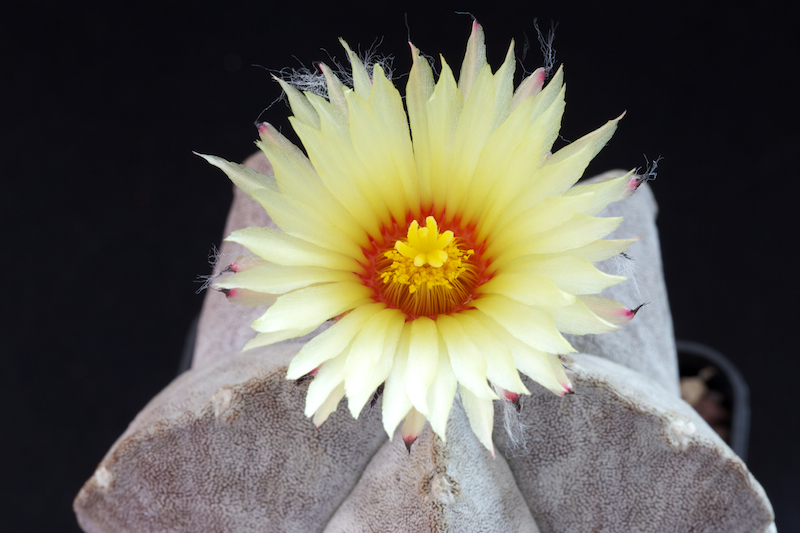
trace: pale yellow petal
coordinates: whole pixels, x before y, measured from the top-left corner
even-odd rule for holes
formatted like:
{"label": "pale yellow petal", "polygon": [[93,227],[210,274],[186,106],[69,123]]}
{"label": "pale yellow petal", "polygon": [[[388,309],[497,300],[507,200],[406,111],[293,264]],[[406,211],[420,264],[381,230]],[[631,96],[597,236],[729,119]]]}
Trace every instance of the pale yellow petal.
{"label": "pale yellow petal", "polygon": [[394,356],[403,327],[405,316],[402,312],[396,309],[384,309],[372,317],[364,326],[362,330],[355,338],[345,367],[345,387],[348,399],[348,407],[353,417],[357,418],[362,408],[371,397],[378,386],[385,381],[391,370]]}
{"label": "pale yellow petal", "polygon": [[446,438],[446,427],[457,387],[457,381],[451,365],[446,346],[440,334],[438,339],[439,349],[439,354],[436,373],[436,378],[428,390],[427,405],[430,406],[427,416],[431,423],[431,428],[444,442]]}
{"label": "pale yellow petal", "polygon": [[503,273],[517,273],[524,275],[542,276],[551,279],[559,289],[575,295],[595,294],[610,286],[614,285],[626,280],[625,276],[610,275],[599,270],[589,261],[581,257],[573,256],[563,256],[546,259],[538,258],[523,259],[510,264],[503,269]]}
{"label": "pale yellow petal", "polygon": [[477,76],[469,96],[466,100],[459,116],[447,171],[446,200],[444,205],[449,221],[456,213],[468,191],[479,158],[486,144],[487,139],[492,130],[492,123],[494,115],[494,85],[490,67],[486,64]]}
{"label": "pale yellow petal", "polygon": [[[548,156],[559,133],[562,118],[565,108],[565,96],[566,86],[562,85],[556,94],[554,99],[543,110],[540,106],[544,98],[550,96],[549,90],[553,85],[556,80],[554,78],[543,91],[533,98],[533,106],[532,117],[536,117],[532,121],[532,127],[542,138],[542,151],[539,155],[542,160]],[[536,113],[541,109],[541,114],[537,117]]]}
{"label": "pale yellow petal", "polygon": [[[383,130],[389,126],[378,120],[374,109],[378,108],[351,91],[346,94],[350,113],[350,133],[355,152],[375,185],[376,189],[395,220],[405,221],[407,203],[404,187],[393,159],[393,151],[383,134]],[[389,89],[385,85],[376,79],[376,89],[372,93],[381,93],[385,100],[389,99],[383,92],[387,90],[397,91],[393,86]],[[382,71],[378,67],[375,72],[387,85],[392,86],[382,75]],[[407,148],[411,150],[410,139]]]}
{"label": "pale yellow petal", "polygon": [[211,164],[222,170],[237,187],[250,196],[255,190],[263,189],[276,190],[277,185],[274,177],[260,173],[250,168],[240,164],[230,162],[222,158],[216,156],[200,154],[195,152],[195,154],[203,158]]}
{"label": "pale yellow petal", "polygon": [[406,417],[401,430],[402,439],[407,443],[412,442],[418,438],[426,422],[426,417],[422,414],[418,412],[412,407]]}
{"label": "pale yellow petal", "polygon": [[400,339],[398,343],[390,374],[386,379],[382,397],[382,419],[384,428],[391,440],[398,424],[408,413],[412,407],[412,403],[406,392],[406,376],[408,371],[409,349],[412,323],[408,322],[404,324]]}
{"label": "pale yellow petal", "polygon": [[410,343],[408,353],[408,369],[405,374],[405,391],[416,409],[423,414],[428,414],[426,400],[429,388],[436,378],[439,358],[438,349],[438,333],[435,322],[427,317],[420,317],[410,322]]}
{"label": "pale yellow petal", "polygon": [[315,426],[318,428],[322,425],[333,412],[337,410],[338,405],[345,394],[344,385],[343,383],[339,383],[328,396],[325,400],[317,409],[314,413],[312,420]]}
{"label": "pale yellow petal", "polygon": [[619,327],[599,317],[588,308],[584,302],[580,300],[576,300],[576,302],[568,306],[548,309],[548,311],[552,316],[558,330],[564,333],[577,335],[594,334],[600,334],[609,332],[620,328]]}
{"label": "pale yellow petal", "polygon": [[469,389],[461,386],[460,391],[463,406],[469,420],[470,426],[480,442],[489,450],[493,458],[495,454],[492,441],[493,420],[494,410],[492,401],[473,394]]}
{"label": "pale yellow petal", "polygon": [[384,303],[372,303],[359,306],[345,315],[329,328],[307,342],[290,363],[287,373],[287,379],[297,379],[307,374],[326,361],[342,353],[356,336],[367,321],[386,307]]}
{"label": "pale yellow petal", "polygon": [[369,96],[371,88],[371,80],[365,66],[363,61],[358,56],[349,46],[345,40],[340,38],[339,40],[341,44],[345,49],[351,64],[353,78],[354,88],[357,94],[362,98],[366,100]]}
{"label": "pale yellow petal", "polygon": [[616,129],[620,117],[608,122],[600,128],[569,144],[552,155],[545,162],[536,172],[529,191],[515,201],[519,205],[519,209],[526,208],[548,197],[561,195],[576,183],[582,175],[589,163],[602,148],[609,141]]}
{"label": "pale yellow petal", "polygon": [[[534,171],[543,157],[543,144],[545,139],[540,130],[529,130],[521,139],[519,144],[503,163],[505,167],[502,174],[499,174],[496,184],[484,201],[483,207],[478,213],[478,229],[477,238],[479,242],[485,240],[489,232],[495,225],[499,217],[509,209],[509,204],[529,187]],[[523,111],[528,109],[530,105],[526,104]]]}
{"label": "pale yellow petal", "polygon": [[488,198],[494,198],[499,193],[492,191],[496,187],[522,187],[531,173],[531,166],[515,165],[519,172],[514,176],[509,176],[509,170],[515,158],[519,158],[521,152],[515,152],[523,141],[530,147],[528,153],[533,157],[540,152],[540,141],[527,135],[530,128],[529,117],[532,102],[529,98],[523,105],[513,111],[501,125],[491,133],[481,154],[470,184],[470,189],[462,204],[462,228],[479,217],[479,214],[486,210]]}
{"label": "pale yellow petal", "polygon": [[495,276],[488,282],[480,286],[477,291],[482,294],[497,294],[505,296],[523,304],[536,306],[555,307],[565,306],[574,303],[575,297],[561,289],[548,277],[526,273],[503,271]]}
{"label": "pale yellow petal", "polygon": [[241,351],[246,351],[255,348],[271,345],[285,340],[304,336],[314,331],[317,327],[309,327],[304,329],[290,329],[264,333],[259,333],[253,338],[246,342]]}
{"label": "pale yellow petal", "polygon": [[622,217],[604,218],[590,217],[579,214],[560,226],[544,232],[531,235],[530,237],[507,248],[498,254],[490,267],[490,271],[495,271],[512,260],[529,255],[561,252],[582,247],[602,238],[615,230],[622,221]]}
{"label": "pale yellow petal", "polygon": [[363,251],[352,239],[339,230],[333,227],[316,211],[278,192],[265,189],[260,189],[252,191],[252,197],[263,206],[273,221],[285,232],[317,245],[346,255],[360,262],[365,262]]}
{"label": "pale yellow petal", "polygon": [[319,63],[319,67],[325,77],[328,96],[328,100],[338,109],[341,116],[341,120],[346,121],[348,116],[348,109],[344,94],[344,86],[337,76],[333,73],[329,67],[323,63]]}
{"label": "pale yellow petal", "polygon": [[541,66],[530,75],[523,79],[515,91],[510,104],[510,111],[514,110],[523,102],[532,98],[538,94],[542,89],[546,75],[545,69]]}
{"label": "pale yellow petal", "polygon": [[486,361],[477,348],[469,339],[461,324],[452,316],[440,315],[435,323],[445,342],[454,373],[461,386],[468,388],[481,398],[492,400],[498,398],[488,385],[486,374]]}
{"label": "pale yellow petal", "polygon": [[515,337],[532,347],[544,351],[554,353],[571,353],[576,351],[562,335],[555,326],[552,316],[547,312],[527,306],[500,295],[486,295],[475,299],[472,303],[473,306],[493,319]]}
{"label": "pale yellow petal", "polygon": [[498,128],[509,115],[512,110],[510,107],[514,89],[513,85],[513,81],[516,63],[514,52],[514,41],[512,40],[507,51],[506,57],[502,65],[494,74],[495,104],[495,113],[492,126],[492,130]]}
{"label": "pale yellow petal", "polygon": [[[533,98],[534,102],[534,106],[531,112],[531,121],[532,123],[541,117],[549,109],[555,104],[557,108],[562,105],[558,103],[559,100],[563,101],[563,66],[560,66],[552,77],[549,83],[540,91],[536,92]],[[531,77],[535,79],[535,73]]]}
{"label": "pale yellow petal", "polygon": [[493,256],[499,251],[533,234],[538,234],[556,227],[566,222],[574,216],[588,209],[592,204],[595,196],[592,192],[582,195],[567,197],[557,197],[547,198],[513,218],[502,217],[491,231],[488,240],[490,244],[485,253],[489,256]]}
{"label": "pale yellow petal", "polygon": [[584,295],[579,297],[582,302],[594,313],[601,318],[613,324],[621,324],[631,321],[638,310],[633,310],[621,303],[615,300],[595,295]]}
{"label": "pale yellow petal", "polygon": [[323,322],[357,306],[371,301],[372,290],[359,283],[347,282],[338,282],[308,287],[283,295],[268,309],[266,313],[252,324],[253,329],[262,332],[276,331],[283,329],[301,329],[319,325]]}
{"label": "pale yellow petal", "polygon": [[227,289],[240,288],[271,294],[282,294],[316,284],[340,281],[358,282],[359,278],[354,274],[349,272],[316,267],[285,266],[273,264],[266,264],[240,272],[214,283],[214,287]]}
{"label": "pale yellow petal", "polygon": [[273,76],[287,95],[294,116],[300,121],[315,129],[319,129],[320,125],[319,117],[315,109],[311,105],[304,94],[277,76]]}
{"label": "pale yellow petal", "polygon": [[473,21],[471,34],[468,40],[465,55],[462,64],[459,77],[458,88],[467,99],[482,69],[487,65],[486,60],[486,52],[484,32],[482,26],[475,21]]}
{"label": "pale yellow petal", "polygon": [[630,245],[640,239],[638,238],[630,239],[608,240],[599,239],[584,246],[558,252],[531,256],[542,260],[551,258],[567,256],[577,256],[593,263],[606,260],[625,252]]}
{"label": "pale yellow petal", "polygon": [[430,185],[430,170],[431,148],[428,129],[427,102],[433,93],[434,85],[432,70],[426,58],[422,57],[417,48],[410,44],[412,55],[412,66],[406,88],[406,103],[408,110],[409,123],[412,131],[412,142],[417,174],[419,182],[420,205],[427,208],[432,205],[432,199]]}
{"label": "pale yellow petal", "polygon": [[344,380],[344,366],[349,350],[346,350],[340,354],[322,365],[314,377],[309,385],[306,398],[305,411],[305,416],[310,417],[318,410],[329,397],[333,391],[343,384]]}
{"label": "pale yellow petal", "polygon": [[407,116],[404,109],[401,94],[386,77],[381,66],[376,64],[374,69],[373,82],[373,89],[370,95],[370,104],[380,125],[380,133],[384,138],[390,151],[390,159],[394,164],[406,198],[406,204],[405,209],[410,209],[414,217],[420,217],[420,194],[418,181]]}
{"label": "pale yellow petal", "polygon": [[269,124],[263,123],[258,127],[261,140],[256,143],[268,158],[273,167],[276,181],[281,192],[306,205],[320,215],[331,225],[342,231],[355,243],[365,248],[371,246],[367,234],[354,218],[324,185],[305,154]]}
{"label": "pale yellow petal", "polygon": [[522,382],[515,366],[513,357],[509,348],[488,330],[477,317],[486,316],[478,313],[462,312],[454,316],[461,324],[470,339],[483,355],[487,363],[487,377],[493,385],[497,385],[509,391],[519,394],[531,394]]}
{"label": "pale yellow petal", "polygon": [[443,57],[442,59],[442,72],[431,96],[427,102],[426,111],[428,122],[427,126],[430,149],[430,165],[429,170],[431,194],[436,214],[440,214],[444,209],[447,196],[447,173],[451,160],[455,138],[456,127],[463,105],[463,96],[457,88],[452,72]]}
{"label": "pale yellow petal", "polygon": [[272,228],[250,227],[232,232],[225,240],[241,244],[260,257],[266,260],[277,264],[291,266],[315,266],[352,272],[362,272],[363,268],[352,258],[336,252],[322,248],[302,239],[290,235]]}
{"label": "pale yellow petal", "polygon": [[[348,132],[336,132],[328,120],[323,121],[323,131],[317,130],[290,118],[293,127],[308,152],[309,158],[324,184],[357,222],[370,236],[380,235],[381,215],[370,202],[352,173],[354,154]],[[355,170],[363,176],[364,168]],[[388,214],[384,207],[379,211],[384,211]]]}
{"label": "pale yellow petal", "polygon": [[[376,218],[385,225],[390,224],[390,214],[378,189],[380,185],[374,182],[358,156],[351,137],[349,125],[335,123],[335,115],[319,107],[321,124],[319,131],[300,128],[296,130],[308,152],[309,157],[320,177],[333,194],[337,193],[332,184],[336,181],[342,181],[342,177],[336,174],[344,174],[344,182],[349,182],[361,193],[371,209],[370,213],[351,213],[365,229],[364,217]],[[345,98],[349,101],[359,99],[364,100],[351,90],[344,90]],[[311,99],[312,105],[330,105],[322,99]],[[349,102],[352,122],[354,110]]]}
{"label": "pale yellow petal", "polygon": [[504,328],[484,314],[481,322],[506,346],[511,350],[516,368],[538,383],[554,393],[562,396],[572,389],[572,385],[566,375],[560,362],[556,356],[533,348],[513,336]]}
{"label": "pale yellow petal", "polygon": [[279,295],[262,293],[246,289],[237,289],[228,289],[224,290],[228,302],[245,307],[264,307],[273,305]]}
{"label": "pale yellow petal", "polygon": [[575,196],[593,192],[595,195],[592,205],[582,213],[590,216],[594,216],[611,203],[629,198],[636,189],[638,182],[633,170],[628,173],[620,177],[610,178],[594,183],[576,185],[565,192],[563,196]]}

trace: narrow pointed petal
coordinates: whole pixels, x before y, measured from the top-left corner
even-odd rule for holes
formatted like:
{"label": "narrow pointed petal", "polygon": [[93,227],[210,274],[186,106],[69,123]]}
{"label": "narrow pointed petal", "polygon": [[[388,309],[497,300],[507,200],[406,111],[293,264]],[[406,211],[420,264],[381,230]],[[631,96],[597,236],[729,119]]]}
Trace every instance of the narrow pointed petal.
{"label": "narrow pointed petal", "polygon": [[412,407],[405,419],[401,432],[403,440],[410,454],[411,444],[416,440],[422,431],[426,421],[425,416],[418,412]]}
{"label": "narrow pointed petal", "polygon": [[348,132],[337,132],[334,126],[327,121],[323,123],[323,131],[317,130],[290,118],[293,127],[308,152],[309,157],[321,180],[336,198],[367,233],[372,236],[380,235],[380,221],[383,216],[388,220],[388,214],[382,206],[370,203],[369,195],[374,196],[370,198],[375,202],[373,187],[363,191],[360,185],[365,179],[357,180],[355,174],[364,175],[364,169],[354,166],[356,159]]}
{"label": "narrow pointed petal", "polygon": [[535,254],[532,256],[541,260],[567,256],[574,256],[582,258],[592,263],[606,260],[625,252],[631,244],[639,240],[639,238],[634,238],[630,239],[606,240],[598,240],[583,246],[558,252],[542,254]]}
{"label": "narrow pointed petal", "polygon": [[319,66],[325,77],[329,101],[339,110],[342,120],[347,120],[348,114],[348,109],[344,94],[344,86],[337,76],[335,75],[327,65],[320,63]]}
{"label": "narrow pointed petal", "polygon": [[601,318],[591,311],[581,300],[578,300],[571,305],[548,310],[552,316],[558,330],[565,333],[578,335],[593,334],[600,334],[619,329],[619,327]]}
{"label": "narrow pointed petal", "polygon": [[280,265],[295,266],[314,266],[354,272],[358,272],[363,269],[354,259],[334,251],[325,249],[276,229],[263,227],[250,227],[232,232],[225,240],[241,244],[260,257],[266,260]]}
{"label": "narrow pointed petal", "polygon": [[610,140],[617,128],[618,123],[622,116],[609,121],[603,126],[561,149],[548,159],[546,165],[541,169],[539,181],[544,197],[556,194],[562,194],[570,188],[580,177],[588,164],[606,144]]}
{"label": "narrow pointed petal", "polygon": [[228,302],[245,307],[261,307],[273,305],[276,301],[278,296],[274,294],[266,294],[262,292],[258,292],[243,288],[227,289],[222,288],[221,290],[226,296]]}
{"label": "narrow pointed petal", "polygon": [[428,390],[427,404],[429,408],[427,416],[431,423],[431,428],[444,442],[446,439],[446,427],[450,412],[457,388],[457,381],[451,365],[446,346],[443,340],[439,334],[439,353],[436,378]]}
{"label": "narrow pointed petal", "polygon": [[584,215],[594,216],[611,203],[627,199],[635,192],[638,181],[634,169],[628,173],[619,177],[611,178],[595,183],[576,185],[565,192],[563,196],[575,196],[591,192],[595,194],[592,204],[589,208],[583,211]]}
{"label": "narrow pointed petal", "polygon": [[457,123],[451,158],[447,171],[447,196],[445,208],[448,213],[456,212],[467,193],[481,153],[492,130],[492,123],[494,115],[494,84],[489,65],[484,65],[473,85],[470,97],[466,99]]}
{"label": "narrow pointed petal", "polygon": [[292,360],[287,371],[287,379],[296,379],[307,374],[324,362],[336,356],[345,350],[361,329],[364,324],[376,314],[386,307],[384,303],[373,303],[362,305],[345,315],[329,328],[309,341]]}
{"label": "narrow pointed petal", "polygon": [[280,78],[273,76],[287,95],[292,111],[297,119],[311,127],[319,130],[320,124],[319,116],[316,111],[311,105],[304,94]]}
{"label": "narrow pointed petal", "polygon": [[266,332],[284,329],[302,329],[319,325],[323,322],[358,306],[371,301],[372,290],[359,283],[347,282],[338,282],[329,284],[314,286],[298,290],[281,296],[267,311],[263,316],[255,321],[251,326],[257,331]]}
{"label": "narrow pointed petal", "polygon": [[495,103],[495,113],[492,126],[492,130],[498,128],[509,115],[512,110],[510,107],[513,93],[513,81],[516,63],[514,52],[514,41],[512,40],[508,49],[504,62],[494,75]]}
{"label": "narrow pointed petal", "polygon": [[615,300],[599,296],[595,294],[589,294],[580,296],[580,300],[594,313],[601,318],[613,324],[622,324],[628,322],[633,319],[638,309],[632,309]]}
{"label": "narrow pointed petal", "polygon": [[544,68],[540,67],[522,81],[515,91],[510,104],[510,111],[515,110],[522,102],[535,96],[542,90],[546,76],[546,72]]}
{"label": "narrow pointed petal", "polygon": [[214,288],[224,288],[228,289],[243,288],[258,292],[273,294],[282,294],[316,284],[344,281],[357,282],[359,277],[350,272],[314,267],[283,266],[270,263],[252,268],[225,278],[214,284]]}
{"label": "narrow pointed petal", "polygon": [[277,185],[274,177],[262,173],[240,164],[230,162],[222,158],[215,156],[195,153],[203,158],[211,164],[222,170],[236,186],[250,196],[252,196],[253,192],[260,189],[276,190]]}
{"label": "narrow pointed petal", "polygon": [[408,352],[408,369],[405,375],[405,389],[411,402],[418,411],[427,415],[428,411],[426,401],[429,388],[436,378],[439,358],[438,349],[438,330],[434,321],[426,317],[420,317],[410,323],[410,342]]}
{"label": "narrow pointed petal", "polygon": [[357,94],[364,99],[368,99],[372,86],[370,77],[363,62],[353,50],[349,46],[345,40],[340,38],[339,40],[348,55],[351,65],[353,78],[354,88]]}
{"label": "narrow pointed petal", "polygon": [[516,368],[541,385],[556,394],[562,396],[571,390],[572,386],[557,357],[553,355],[533,348],[513,336],[504,328],[487,316],[481,322],[511,350]]}
{"label": "narrow pointed petal", "polygon": [[430,182],[431,148],[428,128],[427,103],[434,91],[434,84],[432,70],[426,58],[422,57],[419,51],[413,44],[409,43],[412,54],[412,65],[406,90],[406,103],[408,110],[409,123],[412,133],[412,142],[417,174],[419,181],[420,205],[425,208],[432,206],[432,200]]}
{"label": "narrow pointed petal", "polygon": [[390,373],[386,379],[383,391],[382,408],[382,419],[385,430],[391,440],[398,424],[408,413],[412,407],[412,403],[406,392],[406,379],[409,357],[409,349],[412,323],[404,324]]}
{"label": "narrow pointed petal", "polygon": [[408,122],[400,93],[388,79],[379,64],[374,67],[373,88],[369,102],[381,127],[380,131],[390,151],[390,160],[394,165],[406,199],[406,209],[410,209],[415,217],[420,216],[419,206],[420,200],[419,184]]}
{"label": "narrow pointed petal", "polygon": [[518,394],[531,394],[522,382],[515,366],[513,357],[509,348],[490,332],[477,317],[482,316],[477,313],[462,312],[455,316],[462,326],[470,339],[484,356],[487,363],[487,377],[491,383]]}
{"label": "narrow pointed petal", "polygon": [[492,400],[498,398],[488,385],[486,374],[486,361],[477,348],[469,339],[461,324],[454,317],[443,315],[437,319],[436,324],[445,342],[454,373],[462,387],[468,388],[481,398]]}
{"label": "narrow pointed petal", "polygon": [[385,309],[372,317],[365,325],[354,341],[345,368],[345,387],[348,398],[348,406],[352,416],[356,418],[377,387],[386,380],[391,370],[393,360],[403,327],[405,315],[397,309]]}
{"label": "narrow pointed petal", "polygon": [[557,286],[553,280],[544,276],[533,275],[526,273],[506,272],[505,270],[477,289],[484,294],[499,294],[526,305],[550,307],[562,307],[574,303],[575,297]]}
{"label": "narrow pointed petal", "polygon": [[472,31],[467,43],[466,53],[461,67],[458,85],[458,88],[465,98],[468,97],[482,69],[487,65],[486,60],[486,52],[484,32],[482,26],[473,20]]}
{"label": "narrow pointed petal", "polygon": [[312,421],[318,429],[334,411],[336,411],[340,402],[345,395],[344,383],[339,383],[317,409],[313,415]]}
{"label": "narrow pointed petal", "polygon": [[343,386],[344,380],[344,367],[349,350],[346,350],[336,357],[328,361],[320,367],[309,386],[306,398],[305,412],[305,416],[310,417],[321,407],[337,387]]}
{"label": "narrow pointed petal", "polygon": [[296,200],[301,199],[303,203],[323,217],[331,225],[342,231],[355,243],[365,248],[369,247],[370,243],[365,230],[324,185],[311,163],[303,152],[282,135],[271,124],[263,123],[259,127],[260,140],[256,143],[272,164],[279,189],[284,194],[292,197]]}
{"label": "narrow pointed petal", "polygon": [[591,244],[615,230],[622,221],[622,217],[597,218],[578,214],[560,226],[544,232],[534,234],[499,253],[494,262],[490,267],[494,271],[511,261],[529,255],[561,252],[578,248]]}
{"label": "narrow pointed petal", "polygon": [[468,389],[461,387],[460,391],[462,402],[470,424],[470,426],[480,441],[494,457],[495,454],[492,441],[493,420],[494,410],[491,400],[488,400],[475,395]]}
{"label": "narrow pointed petal", "polygon": [[[468,222],[476,219],[486,208],[487,198],[494,198],[498,193],[493,192],[495,187],[523,187],[525,183],[525,176],[530,177],[530,168],[523,169],[523,165],[515,164],[521,153],[536,154],[540,152],[541,140],[532,138],[527,135],[530,129],[529,116],[532,103],[529,99],[524,105],[514,110],[502,124],[492,131],[481,154],[470,184],[470,189],[462,204],[463,208],[462,228]],[[523,142],[529,149],[517,150]],[[510,175],[511,168],[516,169],[518,175]],[[532,165],[529,160],[526,165]]]}
{"label": "narrow pointed petal", "polygon": [[498,251],[529,237],[534,234],[545,232],[565,223],[577,214],[581,214],[590,208],[594,199],[594,192],[581,195],[569,197],[554,197],[543,200],[514,218],[502,217],[489,235],[491,245],[486,249],[486,254],[492,256]]}
{"label": "narrow pointed petal", "polygon": [[600,292],[606,288],[626,280],[624,276],[606,274],[595,267],[590,261],[578,256],[560,256],[548,259],[532,258],[515,261],[503,269],[503,273],[518,273],[526,275],[540,276],[551,280],[560,289],[574,295],[595,294]]}
{"label": "narrow pointed petal", "polygon": [[552,316],[546,312],[514,301],[499,295],[488,295],[472,301],[473,306],[492,318],[515,337],[532,347],[546,352],[557,353],[571,353],[576,351],[562,335],[555,326]]}
{"label": "narrow pointed petal", "polygon": [[458,89],[452,72],[443,57],[442,60],[442,71],[432,95],[426,103],[427,125],[430,148],[430,165],[429,170],[431,194],[436,213],[442,213],[447,196],[447,177],[454,144],[456,127],[463,104],[463,96]]}
{"label": "narrow pointed petal", "polygon": [[308,334],[314,331],[317,327],[311,327],[303,329],[290,329],[273,332],[263,333],[259,333],[247,342],[242,349],[243,352],[254,348],[271,345],[288,339],[300,337]]}

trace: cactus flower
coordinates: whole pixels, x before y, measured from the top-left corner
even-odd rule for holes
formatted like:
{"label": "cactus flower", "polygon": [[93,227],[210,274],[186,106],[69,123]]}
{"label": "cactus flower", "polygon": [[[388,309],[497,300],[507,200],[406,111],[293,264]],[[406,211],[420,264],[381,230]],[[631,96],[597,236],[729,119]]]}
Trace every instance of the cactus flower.
{"label": "cactus flower", "polygon": [[476,437],[492,454],[493,400],[515,401],[528,390],[520,378],[520,371],[559,396],[571,392],[572,386],[557,355],[576,351],[561,334],[598,334],[613,330],[633,316],[632,310],[597,293],[626,278],[603,273],[592,264],[622,253],[633,240],[604,240],[622,220],[594,216],[609,203],[630,196],[638,183],[632,174],[587,185],[574,186],[588,164],[614,133],[619,118],[552,154],[564,107],[563,71],[559,69],[545,86],[545,70],[539,68],[513,89],[514,61],[513,42],[502,65],[494,73],[487,63],[482,26],[474,22],[457,82],[443,57],[437,82],[429,63],[412,44],[413,65],[408,78],[405,101],[377,63],[370,72],[343,40],[352,65],[352,88],[344,84],[326,65],[319,65],[327,84],[325,96],[297,90],[281,79],[294,115],[290,120],[308,156],[267,123],[259,125],[259,145],[275,169],[272,177],[212,156],[203,156],[264,207],[279,229],[252,227],[233,232],[227,239],[246,246],[255,255],[230,270],[236,272],[215,285],[246,305],[271,305],[251,326],[258,332],[245,350],[308,334],[330,319],[335,323],[304,345],[288,367],[288,380],[313,374],[304,411],[319,426],[346,396],[350,412],[355,418],[382,387],[382,421],[390,438],[403,419],[402,437],[409,446],[427,422],[444,441],[449,413],[457,391]]}

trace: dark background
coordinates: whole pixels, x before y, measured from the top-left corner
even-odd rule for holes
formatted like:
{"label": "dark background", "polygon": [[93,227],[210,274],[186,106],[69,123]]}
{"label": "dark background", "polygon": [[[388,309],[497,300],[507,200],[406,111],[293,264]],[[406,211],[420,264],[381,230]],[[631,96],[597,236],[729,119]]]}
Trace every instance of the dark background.
{"label": "dark background", "polygon": [[733,360],[751,385],[753,415],[748,466],[772,500],[780,532],[799,531],[796,378],[797,248],[798,41],[790,10],[774,3],[645,3],[585,2],[580,4],[441,2],[391,8],[383,4],[243,2],[222,7],[202,2],[106,2],[98,5],[36,4],[0,15],[2,162],[0,213],[7,250],[0,391],[3,531],[78,531],[70,503],[105,453],[144,404],[175,377],[185,335],[202,302],[194,278],[208,272],[207,251],[219,242],[232,191],[224,175],[191,154],[192,149],[240,161],[254,151],[255,121],[260,117],[288,130],[287,108],[281,101],[262,113],[281,93],[265,68],[298,67],[333,56],[343,60],[337,36],[363,49],[380,39],[382,53],[395,55],[396,73],[408,72],[407,20],[413,42],[427,54],[443,53],[457,69],[470,28],[469,10],[485,28],[491,64],[498,66],[512,37],[520,54],[526,37],[532,42],[523,66],[532,71],[541,63],[532,18],[545,27],[557,20],[557,61],[565,64],[568,95],[562,135],[571,141],[627,110],[616,136],[587,172],[642,166],[647,157],[663,156],[653,189],[659,202],[664,264],[677,337],[710,344]]}

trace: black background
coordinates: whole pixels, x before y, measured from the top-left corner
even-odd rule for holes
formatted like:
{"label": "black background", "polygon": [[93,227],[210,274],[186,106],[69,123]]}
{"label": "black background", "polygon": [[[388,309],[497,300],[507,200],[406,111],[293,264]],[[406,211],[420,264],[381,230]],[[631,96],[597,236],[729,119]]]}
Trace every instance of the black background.
{"label": "black background", "polygon": [[562,135],[571,141],[627,110],[618,132],[587,173],[642,166],[647,157],[664,156],[653,189],[659,202],[664,265],[677,336],[712,345],[733,360],[751,385],[753,419],[748,466],[772,499],[780,532],[800,531],[796,396],[797,243],[798,39],[787,4],[683,3],[503,3],[443,2],[393,8],[381,3],[320,3],[241,2],[223,6],[200,2],[131,3],[108,1],[98,5],[36,4],[0,15],[2,162],[0,213],[6,248],[0,393],[2,420],[2,521],[4,531],[78,531],[70,503],[105,453],[147,401],[174,378],[187,329],[202,305],[194,278],[208,272],[206,252],[219,241],[232,192],[227,178],[192,154],[192,149],[240,161],[253,152],[258,117],[288,131],[287,108],[281,101],[264,111],[281,93],[268,70],[344,58],[336,38],[342,36],[363,49],[382,38],[381,52],[394,55],[396,74],[408,71],[406,14],[412,42],[428,54],[443,53],[457,70],[469,32],[471,11],[485,28],[491,64],[498,66],[512,37],[520,55],[526,34],[532,45],[523,64],[530,72],[541,63],[532,18],[545,27],[555,20],[557,60],[564,63],[568,88]]}

